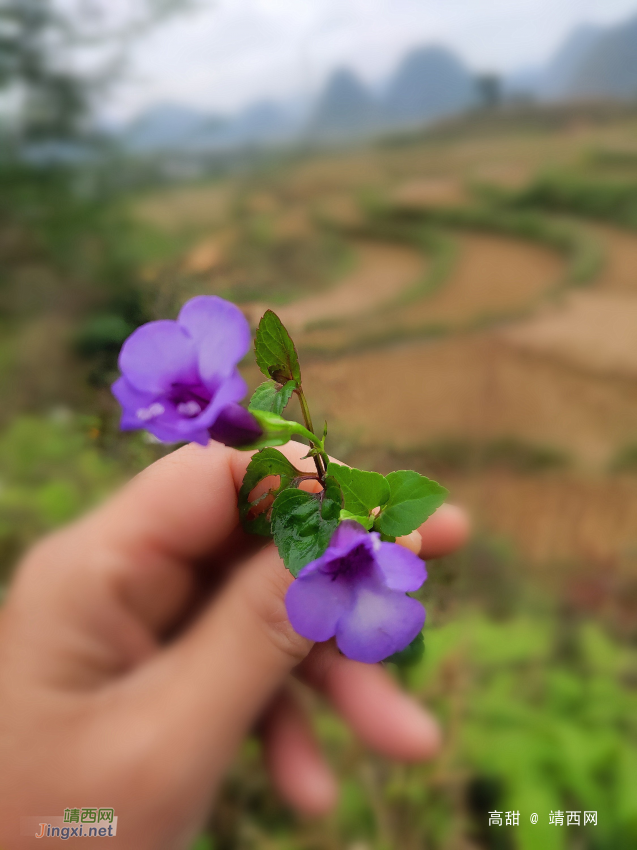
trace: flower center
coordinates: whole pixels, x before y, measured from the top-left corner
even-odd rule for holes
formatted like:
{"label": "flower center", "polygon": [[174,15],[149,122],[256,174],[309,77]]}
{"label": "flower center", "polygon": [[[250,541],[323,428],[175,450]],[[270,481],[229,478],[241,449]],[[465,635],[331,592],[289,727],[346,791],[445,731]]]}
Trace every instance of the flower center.
{"label": "flower center", "polygon": [[211,397],[210,392],[202,385],[193,385],[173,384],[170,396],[170,400],[175,406],[178,413],[187,418],[193,418],[199,415],[209,404]]}
{"label": "flower center", "polygon": [[164,413],[165,409],[163,405],[157,402],[155,402],[148,407],[138,409],[136,413],[137,417],[142,421],[148,421]]}
{"label": "flower center", "polygon": [[369,573],[373,565],[374,560],[367,547],[363,542],[350,551],[347,555],[330,561],[328,567],[328,571],[331,576],[333,581],[339,578],[346,578],[349,580],[355,580],[360,578]]}

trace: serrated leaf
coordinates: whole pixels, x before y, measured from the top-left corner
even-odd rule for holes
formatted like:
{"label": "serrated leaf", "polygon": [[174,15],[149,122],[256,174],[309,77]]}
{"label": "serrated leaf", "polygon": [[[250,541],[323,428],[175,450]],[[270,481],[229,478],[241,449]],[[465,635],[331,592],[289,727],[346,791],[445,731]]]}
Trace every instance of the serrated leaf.
{"label": "serrated leaf", "polygon": [[331,462],[328,466],[328,473],[335,476],[341,486],[344,499],[344,508],[353,514],[366,516],[374,508],[385,505],[390,497],[390,487],[385,477],[378,473],[360,470]]}
{"label": "serrated leaf", "polygon": [[405,535],[416,529],[443,503],[448,491],[436,482],[410,470],[391,472],[386,478],[390,489],[390,497],[385,507],[375,522],[375,528],[386,535],[397,537]]}
{"label": "serrated leaf", "polygon": [[275,381],[269,380],[257,387],[252,396],[249,403],[249,409],[254,410],[262,410],[280,415],[287,405],[296,387],[295,381],[289,381],[283,385],[277,384]]}
{"label": "serrated leaf", "polygon": [[372,529],[374,518],[368,515],[364,516],[356,515],[345,509],[341,509],[340,514],[340,521],[347,520],[352,520],[357,522],[365,527],[369,531]]}
{"label": "serrated leaf", "polygon": [[324,553],[338,524],[342,501],[342,496],[339,484],[333,476],[326,476],[325,488],[321,493],[313,494],[296,489],[285,489],[276,499],[272,508],[271,525],[275,543],[287,569],[296,577],[302,568]]}
{"label": "serrated leaf", "polygon": [[296,349],[287,331],[278,317],[272,310],[267,310],[261,320],[257,329],[255,341],[255,351],[257,363],[262,372],[265,376],[283,384],[291,380],[295,381],[298,387],[301,383],[301,374]]}
{"label": "serrated leaf", "polygon": [[392,663],[400,667],[405,667],[412,666],[420,662],[424,654],[425,647],[424,640],[424,636],[421,631],[412,642],[403,650],[392,655],[385,659],[386,662]]}
{"label": "serrated leaf", "polygon": [[[267,510],[252,516],[259,505],[269,496],[276,496],[304,475],[292,465],[282,453],[273,448],[265,448],[255,454],[248,465],[238,496],[238,503],[241,522],[243,527],[247,532],[266,536],[270,535],[270,521]],[[270,489],[253,501],[249,499],[251,493],[259,483],[269,476],[279,476],[279,485]]]}

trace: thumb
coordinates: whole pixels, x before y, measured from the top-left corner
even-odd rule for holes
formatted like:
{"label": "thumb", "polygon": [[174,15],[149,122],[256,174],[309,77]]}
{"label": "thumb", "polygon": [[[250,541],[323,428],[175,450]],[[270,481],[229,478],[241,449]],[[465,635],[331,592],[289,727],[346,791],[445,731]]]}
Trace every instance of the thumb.
{"label": "thumb", "polygon": [[183,637],[154,659],[150,692],[145,695],[162,705],[161,721],[162,733],[170,738],[178,736],[183,755],[192,754],[223,769],[232,757],[236,748],[291,669],[303,659],[312,647],[311,642],[295,633],[288,619],[284,602],[286,591],[293,579],[284,566],[274,545],[268,545],[236,572],[202,615]]}

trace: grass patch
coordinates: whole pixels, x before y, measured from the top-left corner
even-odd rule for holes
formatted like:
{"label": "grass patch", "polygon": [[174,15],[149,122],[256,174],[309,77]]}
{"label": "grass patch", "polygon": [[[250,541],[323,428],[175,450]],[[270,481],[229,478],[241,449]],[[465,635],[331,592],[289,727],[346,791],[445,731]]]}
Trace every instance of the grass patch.
{"label": "grass patch", "polygon": [[637,168],[637,150],[626,148],[602,148],[592,149],[587,158],[587,164],[604,168]]}
{"label": "grass patch", "polygon": [[462,437],[452,437],[434,440],[422,446],[403,451],[387,449],[383,460],[384,468],[413,468],[424,474],[442,475],[452,473],[463,474],[494,469],[500,469],[524,475],[541,473],[569,467],[573,461],[569,455],[556,447],[527,441],[514,437],[501,437],[483,442]]}
{"label": "grass patch", "polygon": [[619,449],[609,464],[609,471],[614,472],[624,472],[633,474],[637,473],[637,443],[631,443]]}
{"label": "grass patch", "polygon": [[501,200],[505,202],[509,209],[541,209],[587,217],[608,222],[632,229],[637,229],[637,180],[603,179],[573,174],[546,174],[539,177],[519,192],[501,193]]}
{"label": "grass patch", "polygon": [[391,302],[391,306],[403,306],[436,293],[449,278],[457,256],[457,246],[453,237],[442,228],[435,226],[421,226],[405,227],[400,223],[389,221],[375,221],[356,230],[357,235],[374,239],[407,244],[417,249],[425,255],[428,261],[428,269],[421,279]]}

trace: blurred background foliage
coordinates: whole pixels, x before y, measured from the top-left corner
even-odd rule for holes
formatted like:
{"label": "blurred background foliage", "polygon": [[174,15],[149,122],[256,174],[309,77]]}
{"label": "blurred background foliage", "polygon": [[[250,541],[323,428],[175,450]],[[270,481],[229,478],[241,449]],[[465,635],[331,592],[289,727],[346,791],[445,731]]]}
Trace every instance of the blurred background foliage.
{"label": "blurred background foliage", "polygon": [[[128,38],[177,8],[172,2],[132,4],[131,19],[112,31],[93,17],[71,19],[45,0],[4,1],[0,5],[0,88],[21,95],[0,131],[0,575],[5,587],[20,553],[39,536],[72,519],[169,449],[117,429],[118,411],[109,391],[121,341],[144,320],[172,317],[187,298],[202,291],[234,299],[254,325],[266,307],[275,306],[297,341],[316,418],[329,419],[332,454],[369,469],[413,468],[438,478],[475,514],[476,537],[464,553],[434,564],[422,595],[428,611],[423,660],[402,675],[403,685],[439,714],[446,734],[443,752],[430,766],[389,765],[363,749],[317,698],[304,694],[343,788],[338,810],[319,824],[300,821],[277,801],[267,783],[256,741],[246,743],[198,849],[473,850],[630,850],[637,846],[637,281],[637,106],[634,100],[553,104],[501,100],[491,79],[488,98],[439,123],[339,139],[325,149],[304,135],[302,144],[198,154],[175,147],[142,155],[95,128],[89,110]],[[95,30],[111,52],[101,67],[82,74],[58,61],[61,51],[94,38]],[[596,828],[548,825],[549,810],[597,810]],[[488,827],[488,811],[520,811],[520,827]],[[249,360],[243,370],[252,386],[259,378]]]}

